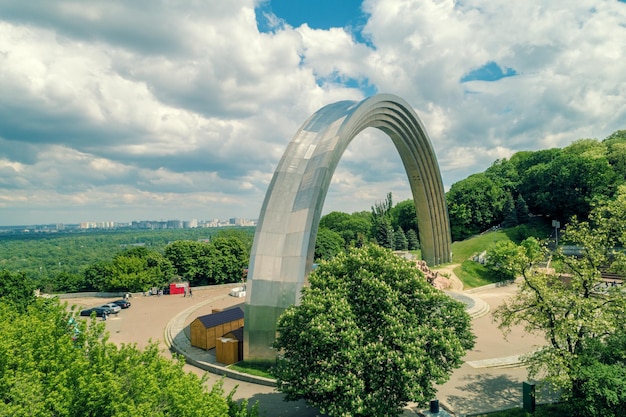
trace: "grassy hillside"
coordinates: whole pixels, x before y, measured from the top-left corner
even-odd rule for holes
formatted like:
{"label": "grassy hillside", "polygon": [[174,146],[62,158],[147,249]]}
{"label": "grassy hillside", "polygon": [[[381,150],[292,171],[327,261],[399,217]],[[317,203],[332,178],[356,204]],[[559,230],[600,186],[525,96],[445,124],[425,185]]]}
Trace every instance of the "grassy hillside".
{"label": "grassy hillside", "polygon": [[532,223],[508,229],[499,229],[481,234],[462,241],[453,242],[452,246],[453,264],[459,264],[454,270],[455,275],[464,283],[464,289],[473,288],[501,281],[501,277],[493,273],[484,266],[472,260],[476,256],[482,253],[498,242],[503,241],[511,241],[518,243],[530,236],[534,236],[541,240],[549,237],[551,230],[543,219],[535,219]]}

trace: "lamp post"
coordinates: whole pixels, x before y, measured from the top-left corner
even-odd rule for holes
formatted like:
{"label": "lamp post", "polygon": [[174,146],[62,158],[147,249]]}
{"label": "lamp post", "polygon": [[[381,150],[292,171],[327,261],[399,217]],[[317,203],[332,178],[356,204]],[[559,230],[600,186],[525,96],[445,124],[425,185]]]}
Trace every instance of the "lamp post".
{"label": "lamp post", "polygon": [[556,247],[558,247],[558,230],[560,227],[560,222],[556,220],[552,220],[552,225],[555,229],[555,239]]}

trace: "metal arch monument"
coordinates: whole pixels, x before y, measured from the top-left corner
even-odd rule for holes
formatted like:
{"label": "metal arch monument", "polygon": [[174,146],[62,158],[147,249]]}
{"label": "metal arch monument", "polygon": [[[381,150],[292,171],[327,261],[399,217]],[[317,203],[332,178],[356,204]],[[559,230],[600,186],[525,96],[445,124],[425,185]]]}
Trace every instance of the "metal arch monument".
{"label": "metal arch monument", "polygon": [[448,215],[439,167],[428,135],[417,115],[405,101],[395,95],[379,94],[359,102],[342,101],[322,107],[304,123],[292,139],[277,167],[266,194],[259,217],[251,253],[245,305],[244,356],[245,360],[274,359],[277,353],[271,347],[275,339],[277,319],[286,308],[299,302],[300,293],[312,268],[315,244],[320,217],[331,179],[343,153],[354,137],[368,127],[378,128],[390,137],[399,153],[408,177],[415,205],[423,259],[431,266],[451,261],[451,241]]}

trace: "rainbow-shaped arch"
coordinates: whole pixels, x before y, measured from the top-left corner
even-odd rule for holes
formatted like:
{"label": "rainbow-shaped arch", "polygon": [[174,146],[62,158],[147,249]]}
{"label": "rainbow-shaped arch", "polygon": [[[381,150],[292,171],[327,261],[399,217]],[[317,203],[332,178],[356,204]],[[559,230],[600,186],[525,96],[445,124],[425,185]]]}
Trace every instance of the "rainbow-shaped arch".
{"label": "rainbow-shaped arch", "polygon": [[343,101],[325,106],[312,115],[295,134],[278,165],[268,189],[259,217],[251,253],[245,305],[244,354],[245,359],[272,359],[277,355],[271,348],[275,336],[277,319],[286,308],[299,302],[300,291],[305,284],[312,267],[317,231],[323,206],[332,177],[343,153],[354,137],[368,127],[378,128],[390,137],[399,153],[409,179],[416,210],[423,259],[431,266],[451,261],[451,241],[449,223],[444,191],[439,168],[428,134],[414,110],[401,98],[387,94],[379,94],[359,102]]}

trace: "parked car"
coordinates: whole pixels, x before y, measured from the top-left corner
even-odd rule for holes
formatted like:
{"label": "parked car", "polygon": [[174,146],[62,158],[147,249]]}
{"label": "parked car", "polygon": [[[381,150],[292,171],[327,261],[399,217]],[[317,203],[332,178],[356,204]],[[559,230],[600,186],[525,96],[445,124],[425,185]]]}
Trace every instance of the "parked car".
{"label": "parked car", "polygon": [[129,301],[122,299],[118,300],[116,300],[112,302],[112,303],[117,305],[123,309],[129,308],[131,305],[131,303]]}
{"label": "parked car", "polygon": [[94,307],[82,310],[80,313],[80,316],[91,316],[92,312],[96,312],[95,313],[97,317],[102,317],[104,313],[110,314],[112,313],[112,309],[105,307],[99,306],[101,307]]}
{"label": "parked car", "polygon": [[116,314],[120,312],[121,311],[121,307],[120,306],[116,304],[111,302],[103,305],[100,307],[103,307],[111,309],[111,313]]}

